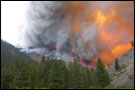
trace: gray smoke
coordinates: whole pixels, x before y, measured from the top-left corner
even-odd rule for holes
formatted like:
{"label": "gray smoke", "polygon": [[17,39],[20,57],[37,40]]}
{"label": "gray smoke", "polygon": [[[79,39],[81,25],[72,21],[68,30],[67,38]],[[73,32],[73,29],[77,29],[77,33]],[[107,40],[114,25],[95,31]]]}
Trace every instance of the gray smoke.
{"label": "gray smoke", "polygon": [[[73,58],[79,59],[82,58],[90,60],[94,58],[95,57],[99,56],[99,51],[101,50],[105,50],[113,48],[113,46],[108,47],[104,42],[99,44],[98,43],[102,41],[100,41],[98,36],[100,32],[99,31],[98,24],[94,22],[94,19],[92,18],[89,19],[88,16],[92,15],[92,13],[96,10],[100,10],[104,12],[104,13],[109,12],[110,8],[110,7],[119,8],[117,11],[120,16],[122,11],[122,14],[125,21],[131,22],[132,20],[132,15],[129,15],[133,12],[132,8],[127,8],[133,3],[131,2],[125,5],[126,7],[117,7],[122,3],[120,2],[76,2],[56,1],[32,1],[27,3],[26,14],[26,21],[25,25],[20,42],[20,46],[24,48],[34,47],[36,48],[40,48],[40,50],[41,54],[47,57],[54,57],[65,60],[65,61],[69,61]],[[125,35],[124,35],[120,41],[124,43],[130,42],[131,38],[129,35]],[[116,25],[111,25],[111,24],[106,28],[109,28],[109,32],[113,31],[112,26],[114,27],[117,34],[118,26]],[[127,36],[129,39],[125,41],[121,41]],[[124,13],[123,12],[124,9],[129,10],[131,11],[126,11],[127,13]],[[130,17],[129,19],[127,20],[128,17]],[[56,48],[55,49],[55,44],[56,44]],[[128,13],[129,16],[127,16],[127,14]],[[54,45],[53,47],[50,46]],[[131,31],[133,31],[132,28]]]}

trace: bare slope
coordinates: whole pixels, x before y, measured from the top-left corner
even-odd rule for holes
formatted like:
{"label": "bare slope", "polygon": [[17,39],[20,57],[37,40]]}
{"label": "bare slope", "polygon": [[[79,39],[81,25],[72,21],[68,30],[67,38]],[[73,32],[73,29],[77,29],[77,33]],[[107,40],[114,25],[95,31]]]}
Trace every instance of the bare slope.
{"label": "bare slope", "polygon": [[122,55],[119,59],[119,64],[121,68],[121,70],[120,71],[116,71],[114,65],[114,63],[108,70],[108,71],[110,74],[112,78],[112,80],[111,85],[114,86],[122,85],[127,86],[134,85],[134,47],[132,47],[128,52]]}

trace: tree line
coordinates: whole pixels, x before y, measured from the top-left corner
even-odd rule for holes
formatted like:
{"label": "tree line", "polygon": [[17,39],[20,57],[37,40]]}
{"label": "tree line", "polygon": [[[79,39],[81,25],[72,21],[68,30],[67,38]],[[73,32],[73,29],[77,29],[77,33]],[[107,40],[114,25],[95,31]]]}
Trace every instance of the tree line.
{"label": "tree line", "polygon": [[64,61],[60,60],[47,60],[44,58],[43,57],[41,63],[37,64],[30,63],[26,61],[21,59],[22,58],[17,58],[16,63],[11,65],[10,64],[6,62],[2,62],[1,71],[1,89],[12,89],[29,88],[34,89],[38,88],[38,89],[42,88],[49,89],[78,89],[103,88],[110,84],[111,79],[110,78],[109,74],[105,68],[105,67],[100,58],[98,60],[96,65],[96,69],[90,69],[82,67],[80,64],[78,64],[76,60],[67,64]]}

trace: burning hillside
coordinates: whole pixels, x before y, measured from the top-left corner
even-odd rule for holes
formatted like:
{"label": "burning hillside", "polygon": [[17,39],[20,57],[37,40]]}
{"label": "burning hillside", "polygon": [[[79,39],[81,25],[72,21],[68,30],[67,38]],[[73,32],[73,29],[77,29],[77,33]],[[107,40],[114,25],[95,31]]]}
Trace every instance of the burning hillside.
{"label": "burning hillside", "polygon": [[[26,22],[22,31],[21,34],[20,46],[24,48],[34,47],[37,48],[41,48],[39,49],[34,49],[34,52],[41,53],[39,54],[43,55],[48,58],[56,58],[64,60],[68,62],[68,61],[72,61],[74,59],[78,60],[81,63],[90,64],[94,64],[99,56],[102,60],[103,60],[104,64],[112,64],[114,59],[117,57],[119,57],[124,53],[128,51],[131,47],[130,43],[134,38],[134,13],[133,2],[128,2],[130,1],[124,2],[125,1],[115,2],[100,2],[90,1],[86,2],[76,1],[68,1],[70,2],[64,1],[33,1],[27,3],[26,16]],[[33,49],[28,49],[31,50]]]}

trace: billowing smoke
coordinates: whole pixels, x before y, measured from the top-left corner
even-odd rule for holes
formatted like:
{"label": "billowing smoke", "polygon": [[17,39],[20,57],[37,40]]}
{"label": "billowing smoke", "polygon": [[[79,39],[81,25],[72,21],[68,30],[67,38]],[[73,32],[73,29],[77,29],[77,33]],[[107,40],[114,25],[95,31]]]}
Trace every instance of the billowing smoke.
{"label": "billowing smoke", "polygon": [[73,59],[81,60],[86,61],[92,61],[94,62],[99,56],[103,59],[105,64],[111,64],[114,59],[114,58],[119,57],[130,48],[130,43],[133,39],[134,35],[134,22],[133,24],[134,16],[133,12],[134,14],[133,2],[98,2],[94,2],[90,1],[86,2],[76,1],[72,1],[68,2],[64,1],[32,1],[27,3],[26,16],[26,21],[25,26],[21,34],[20,46],[24,47],[22,48],[27,48],[34,47],[35,53],[36,51],[37,53],[40,49],[40,53],[46,57],[51,58],[53,57],[58,58],[67,61],[67,62],[72,60]]}

